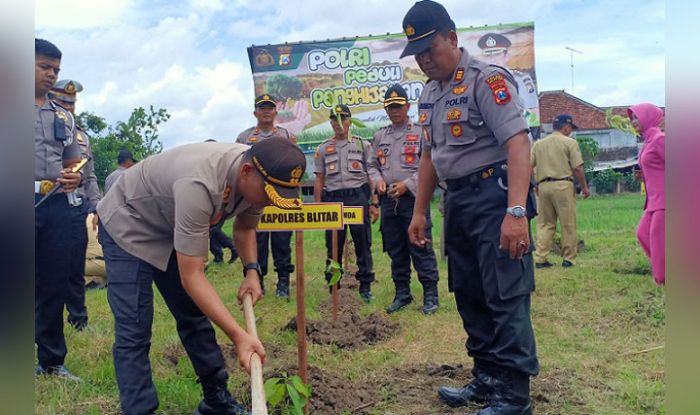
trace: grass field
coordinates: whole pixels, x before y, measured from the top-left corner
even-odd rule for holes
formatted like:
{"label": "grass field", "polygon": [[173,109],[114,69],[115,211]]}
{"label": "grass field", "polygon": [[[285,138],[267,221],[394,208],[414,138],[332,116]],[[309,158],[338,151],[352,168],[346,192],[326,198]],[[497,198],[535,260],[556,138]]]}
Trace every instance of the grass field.
{"label": "grass field", "polygon": [[[558,256],[549,259],[558,266],[536,272],[536,288],[532,298],[532,317],[536,334],[541,373],[533,383],[533,396],[538,414],[585,414],[618,415],[666,414],[664,349],[645,350],[665,344],[665,293],[652,282],[647,262],[633,235],[641,213],[643,198],[640,194],[580,199],[578,206],[579,238],[585,240],[585,250],[579,254],[577,267],[563,271]],[[420,312],[423,292],[414,277],[412,287],[416,302],[388,319],[401,325],[397,335],[375,345],[353,350],[341,350],[332,346],[309,345],[309,364],[359,385],[385,385],[377,389],[380,399],[364,411],[371,414],[429,414],[460,413],[437,403],[433,388],[426,396],[421,410],[410,409],[400,391],[409,391],[391,387],[392,381],[401,382],[397,370],[419,367],[427,363],[472,366],[464,350],[465,335],[452,298],[446,287],[446,263],[440,262],[440,311],[434,316],[423,316]],[[111,358],[112,318],[106,299],[106,291],[88,291],[87,298],[91,330],[79,333],[67,326],[66,334],[69,351],[65,364],[85,381],[74,383],[43,377],[36,380],[36,414],[119,414],[118,395]],[[202,396],[188,358],[173,353],[179,343],[173,319],[157,294],[151,354],[154,376],[160,399],[160,413],[172,415],[191,414]],[[281,301],[269,295],[256,306],[259,334],[268,351],[268,367],[283,367],[296,363],[296,338],[294,333],[280,330],[295,314],[295,303]],[[308,319],[320,319],[318,305],[329,297],[322,278],[324,251],[321,232],[305,234]],[[381,241],[377,223],[374,227],[373,251],[377,281],[373,288],[377,301],[361,308],[362,315],[383,310],[393,297],[388,257],[381,252]],[[219,265],[208,274],[235,316],[242,319],[235,297],[241,278],[241,265]],[[245,398],[243,371],[237,370],[232,373],[230,385],[236,397]],[[457,385],[464,382],[458,378],[438,381]],[[434,223],[440,223],[438,210],[433,208]],[[219,343],[230,344],[229,340],[219,333]],[[267,278],[267,287],[273,287],[274,278]]]}

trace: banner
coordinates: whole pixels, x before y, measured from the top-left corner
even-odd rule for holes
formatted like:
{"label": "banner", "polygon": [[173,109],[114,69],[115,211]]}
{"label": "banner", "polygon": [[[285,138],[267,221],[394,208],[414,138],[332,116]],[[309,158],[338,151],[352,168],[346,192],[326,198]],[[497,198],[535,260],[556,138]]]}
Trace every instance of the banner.
{"label": "banner", "polygon": [[334,230],[343,229],[344,225],[343,210],[343,203],[303,203],[301,210],[287,210],[272,206],[266,206],[263,210],[257,229],[260,231],[285,231],[308,230]]}
{"label": "banner", "polygon": [[[312,153],[316,146],[333,135],[329,122],[329,111],[335,101],[349,106],[354,117],[364,122],[367,128],[353,128],[351,134],[370,139],[376,130],[390,123],[382,105],[386,88],[395,83],[402,83],[412,104],[417,102],[427,80],[412,56],[398,59],[406,43],[405,35],[401,33],[334,40],[305,42],[249,47],[248,54],[254,80],[255,95],[270,94],[280,99],[276,123],[297,135],[298,141],[306,153]],[[509,68],[515,77],[528,124],[534,128],[540,126],[534,55],[534,22],[457,29],[460,46],[479,59]],[[417,104],[412,106],[409,115],[414,119],[417,112]]]}

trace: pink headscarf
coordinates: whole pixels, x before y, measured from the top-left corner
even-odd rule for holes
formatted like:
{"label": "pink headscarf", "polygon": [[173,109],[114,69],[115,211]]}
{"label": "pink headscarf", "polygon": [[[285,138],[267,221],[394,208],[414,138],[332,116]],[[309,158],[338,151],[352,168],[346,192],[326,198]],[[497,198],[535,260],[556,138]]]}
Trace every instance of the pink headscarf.
{"label": "pink headscarf", "polygon": [[660,135],[665,135],[660,129],[660,125],[663,118],[663,111],[655,105],[648,103],[643,103],[632,106],[628,110],[629,117],[633,114],[637,116],[641,130],[640,132],[645,142],[652,141],[650,140],[655,139]]}

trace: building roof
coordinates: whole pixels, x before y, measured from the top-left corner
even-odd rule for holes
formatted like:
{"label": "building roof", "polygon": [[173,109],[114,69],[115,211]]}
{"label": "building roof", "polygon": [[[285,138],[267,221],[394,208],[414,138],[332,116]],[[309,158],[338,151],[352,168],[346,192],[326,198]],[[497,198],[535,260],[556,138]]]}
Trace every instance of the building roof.
{"label": "building roof", "polygon": [[[610,128],[605,121],[605,112],[611,108],[614,115],[627,116],[627,109],[630,106],[619,106],[599,107],[582,99],[568,93],[563,90],[553,90],[551,91],[543,91],[539,94],[540,114],[540,119],[542,123],[551,123],[555,116],[564,113],[572,115],[575,122],[580,129],[591,130],[608,129]],[[665,107],[661,107],[662,110],[665,114]],[[664,122],[660,128],[664,129]]]}

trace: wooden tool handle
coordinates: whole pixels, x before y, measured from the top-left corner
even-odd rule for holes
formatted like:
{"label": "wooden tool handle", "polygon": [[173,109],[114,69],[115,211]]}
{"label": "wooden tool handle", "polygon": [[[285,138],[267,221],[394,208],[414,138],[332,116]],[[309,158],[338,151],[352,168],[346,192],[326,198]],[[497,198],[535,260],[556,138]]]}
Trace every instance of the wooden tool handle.
{"label": "wooden tool handle", "polygon": [[[268,415],[268,411],[266,405],[266,401],[263,382],[261,357],[257,354],[253,353],[249,362],[251,371],[251,387],[252,409],[252,415]],[[257,338],[257,332],[255,322],[255,318],[251,294],[244,295],[243,304],[244,314],[246,322],[246,331]]]}

